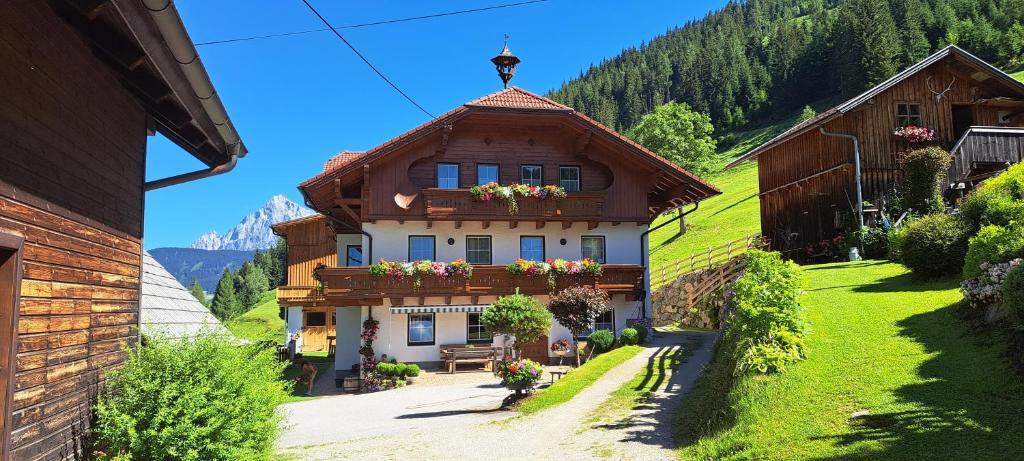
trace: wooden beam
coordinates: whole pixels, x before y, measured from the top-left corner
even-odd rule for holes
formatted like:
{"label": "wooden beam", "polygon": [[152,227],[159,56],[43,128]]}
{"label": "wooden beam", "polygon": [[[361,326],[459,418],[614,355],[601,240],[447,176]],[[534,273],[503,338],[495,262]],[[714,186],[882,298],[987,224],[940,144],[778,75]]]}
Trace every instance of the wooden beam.
{"label": "wooden beam", "polygon": [[460,220],[456,220],[454,223],[455,228],[458,229],[462,227],[462,221]]}
{"label": "wooden beam", "polygon": [[400,297],[390,297],[390,302],[392,306],[400,306],[404,304],[404,298]]}
{"label": "wooden beam", "polygon": [[562,230],[566,230],[570,228],[573,224],[573,222],[572,221],[564,220],[566,221],[562,221],[561,224]]}
{"label": "wooden beam", "polygon": [[518,221],[512,220],[513,221],[509,221],[509,227],[510,229],[514,229],[517,228],[518,224]]}
{"label": "wooden beam", "polygon": [[542,229],[545,227],[546,223],[547,222],[543,220],[539,220],[535,222],[536,229]]}
{"label": "wooden beam", "polygon": [[471,298],[471,304],[479,304],[479,295],[472,295]]}
{"label": "wooden beam", "polygon": [[482,222],[482,229],[488,229],[490,226],[491,222],[489,220],[485,220],[483,221]]}
{"label": "wooden beam", "polygon": [[418,299],[418,305],[422,306],[423,305],[425,304],[425,296],[419,296]]}
{"label": "wooden beam", "polygon": [[451,305],[453,296],[445,296],[444,299],[446,301],[444,301],[446,305]]}
{"label": "wooden beam", "polygon": [[588,221],[588,230],[592,230],[598,227],[599,226],[599,222],[595,221]]}
{"label": "wooden beam", "polygon": [[345,214],[349,217],[356,223],[361,222],[359,214],[355,213],[349,205],[342,203],[336,203],[337,206],[344,211]]}
{"label": "wooden beam", "polygon": [[426,222],[426,226],[428,229],[432,228],[432,225],[433,221],[428,219]]}
{"label": "wooden beam", "polygon": [[612,226],[619,226],[621,223],[621,221],[613,221],[612,224]]}
{"label": "wooden beam", "polygon": [[841,170],[845,170],[851,163],[843,163],[833,167],[791,182],[785,184],[760,193],[759,196],[763,196],[785,188],[795,186],[799,187],[801,182],[808,181],[815,178]]}
{"label": "wooden beam", "polygon": [[450,123],[443,125],[441,140],[439,148],[436,150],[436,154],[442,155],[446,152],[450,137],[450,135],[453,130],[453,125]]}

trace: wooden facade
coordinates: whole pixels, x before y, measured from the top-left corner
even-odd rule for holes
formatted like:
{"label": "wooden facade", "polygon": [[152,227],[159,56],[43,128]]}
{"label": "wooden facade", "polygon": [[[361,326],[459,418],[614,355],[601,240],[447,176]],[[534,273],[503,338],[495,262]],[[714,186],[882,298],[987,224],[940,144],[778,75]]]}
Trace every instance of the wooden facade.
{"label": "wooden facade", "polygon": [[[0,125],[0,277],[0,352],[4,397],[0,420],[0,458],[21,460],[84,458],[89,448],[80,437],[88,431],[92,405],[107,370],[125,360],[125,349],[138,341],[139,310],[147,133],[153,129],[151,101],[135,93],[117,63],[105,61],[112,55],[128,58],[130,51],[143,48],[119,29],[115,7],[104,2],[44,2],[17,0],[0,5]],[[135,75],[146,80],[156,66],[150,55],[136,55]],[[227,158],[210,144],[201,160],[215,162]],[[179,99],[164,98],[164,115],[181,108]],[[133,4],[119,14],[141,13],[141,4]],[[81,33],[86,29],[105,31],[100,38]],[[169,83],[147,79],[152,89]],[[206,137],[198,127],[190,136]],[[160,131],[172,132],[161,124]]]}
{"label": "wooden facade", "polygon": [[[831,239],[853,224],[856,197],[853,145],[849,139],[824,135],[820,130],[856,136],[860,142],[861,180],[864,200],[877,204],[891,198],[901,177],[901,155],[918,147],[892,134],[902,121],[899,117],[900,104],[911,104],[919,110],[921,125],[935,130],[937,139],[932,143],[950,150],[973,126],[1024,127],[1024,85],[955,47],[949,47],[864,94],[799,125],[747,154],[733,164],[756,157],[758,161],[762,233],[771,240],[774,249],[794,250],[825,239]],[[978,144],[968,144],[957,152],[968,159],[972,154],[966,151]],[[1004,149],[1002,155],[1019,159],[1019,154]]]}

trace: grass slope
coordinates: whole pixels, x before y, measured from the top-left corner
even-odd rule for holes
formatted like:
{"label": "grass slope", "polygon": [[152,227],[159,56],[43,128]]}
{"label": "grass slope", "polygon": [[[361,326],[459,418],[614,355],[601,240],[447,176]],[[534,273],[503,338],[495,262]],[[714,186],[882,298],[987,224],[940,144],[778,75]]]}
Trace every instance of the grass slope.
{"label": "grass slope", "polygon": [[276,290],[269,290],[263,294],[260,300],[254,308],[237,318],[225,322],[225,326],[236,336],[243,339],[255,341],[274,341],[279,343],[284,340],[286,328],[285,323],[279,316],[280,309],[276,300]]}
{"label": "grass slope", "polygon": [[[692,416],[706,402],[715,400],[713,379],[704,379],[688,397],[679,416],[680,428],[695,428],[705,436],[693,442],[683,433],[682,459],[915,459],[934,455],[946,459],[1024,459],[1024,445],[1019,441],[1024,428],[1024,387],[1004,360],[1002,346],[981,344],[955,315],[955,304],[960,298],[955,280],[928,282],[913,281],[901,266],[885,262],[871,261],[856,263],[839,263],[808,267],[810,286],[804,300],[810,323],[809,358],[780,375],[741,378],[716,409],[724,416],[709,428]],[[871,414],[854,420],[852,413],[866,409]]]}
{"label": "grass slope", "polygon": [[631,358],[644,348],[640,346],[624,346],[597,356],[564,376],[549,387],[530,396],[520,402],[517,409],[524,414],[531,414],[567,402],[588,386],[592,384],[609,370]]}
{"label": "grass slope", "polygon": [[1019,80],[1023,82],[1024,82],[1024,69],[1010,75]]}

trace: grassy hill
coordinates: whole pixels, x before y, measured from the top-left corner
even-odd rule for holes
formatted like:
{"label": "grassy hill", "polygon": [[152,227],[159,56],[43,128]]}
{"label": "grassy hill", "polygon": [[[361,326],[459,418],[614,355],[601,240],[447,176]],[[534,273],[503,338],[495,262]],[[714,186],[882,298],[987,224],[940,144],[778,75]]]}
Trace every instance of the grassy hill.
{"label": "grassy hill", "polygon": [[1011,74],[1013,77],[1023,82],[1024,82],[1024,69],[1022,69],[1017,72]]}
{"label": "grassy hill", "polygon": [[[956,280],[925,282],[914,280],[900,265],[878,261],[808,266],[809,287],[804,299],[811,328],[808,336],[809,358],[778,375],[741,378],[724,398],[716,399],[715,380],[706,379],[689,395],[679,416],[683,459],[918,459],[937,456],[943,459],[1024,459],[1024,447],[1019,436],[1024,430],[1024,386],[1004,358],[1004,348],[996,341],[980,342],[957,317],[954,308],[960,297]],[[721,412],[719,421],[707,427],[696,414],[708,414],[708,410]],[[854,419],[855,411],[868,413]],[[694,440],[692,431],[705,437]]]}
{"label": "grassy hill", "polygon": [[279,308],[276,298],[276,290],[269,290],[263,294],[259,303],[251,310],[240,316],[225,323],[226,327],[235,335],[241,338],[254,341],[260,341],[271,340],[279,343],[283,341],[286,329],[284,320],[279,317]]}

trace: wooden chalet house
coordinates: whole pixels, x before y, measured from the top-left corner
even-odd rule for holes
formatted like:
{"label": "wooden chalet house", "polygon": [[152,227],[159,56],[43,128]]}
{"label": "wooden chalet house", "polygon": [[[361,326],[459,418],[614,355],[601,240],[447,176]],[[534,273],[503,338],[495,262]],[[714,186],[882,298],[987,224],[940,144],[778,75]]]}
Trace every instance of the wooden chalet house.
{"label": "wooden chalet house", "polygon": [[[439,346],[449,344],[503,345],[505,338],[494,338],[480,324],[480,313],[500,296],[512,294],[517,289],[544,302],[552,292],[574,284],[592,284],[612,294],[614,311],[595,320],[594,328],[621,331],[630,319],[648,316],[644,294],[647,285],[646,230],[660,213],[719,194],[713,186],[569,107],[512,86],[506,89],[470,102],[366,152],[344,152],[330,159],[321,173],[298,186],[308,205],[321,214],[275,225],[273,230],[288,240],[288,284],[278,288],[278,301],[287,312],[288,335],[299,335],[300,350],[322,350],[336,340],[336,370],[343,373],[359,363],[361,321],[370,317],[381,321],[374,352],[402,361],[435,364],[441,360]],[[419,287],[414,278],[373,277],[366,265],[382,260],[404,262],[423,260],[449,262],[462,258],[473,265],[471,278],[422,276]],[[510,275],[505,266],[519,259],[535,261],[592,259],[604,265],[601,276],[560,276],[552,289],[546,276]],[[489,183],[563,187],[567,194],[563,199],[520,197],[514,214],[503,199],[475,200],[469,188]],[[526,347],[527,356],[548,363],[550,342],[570,338],[570,333],[557,324],[546,338]]]}
{"label": "wooden chalet house", "polygon": [[[947,175],[949,187],[962,190],[1022,159],[1024,150],[1024,84],[964,50],[950,45],[875,87],[790,129],[734,161],[729,167],[757,158],[758,166],[762,234],[771,239],[773,248],[780,250],[796,249],[841,234],[844,228],[856,228],[858,158],[863,200],[877,206],[895,189],[901,176],[901,154],[925,145],[940,145],[952,153],[955,161]],[[935,139],[929,143],[912,143],[894,134],[897,128],[910,125],[934,129]],[[873,211],[870,206],[865,212],[870,220]]]}
{"label": "wooden chalet house", "polygon": [[[0,160],[0,459],[85,459],[90,448],[82,436],[88,429],[92,403],[106,370],[124,361],[126,348],[138,341],[145,191],[227,171],[246,151],[210,82],[175,9],[167,0],[8,0],[0,3]],[[210,168],[148,183],[145,176],[147,135],[158,131]]]}

